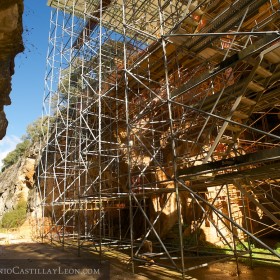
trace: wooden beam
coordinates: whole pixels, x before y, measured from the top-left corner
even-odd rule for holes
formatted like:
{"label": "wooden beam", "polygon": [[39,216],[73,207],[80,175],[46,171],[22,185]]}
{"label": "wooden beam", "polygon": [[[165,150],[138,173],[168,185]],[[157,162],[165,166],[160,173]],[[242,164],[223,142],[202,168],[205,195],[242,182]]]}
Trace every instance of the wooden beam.
{"label": "wooden beam", "polygon": [[[260,152],[252,153],[232,158],[225,159],[196,166],[191,167],[189,168],[178,170],[178,175],[180,176],[184,175],[185,176],[193,176],[202,173],[204,173],[216,171],[223,169],[230,168],[234,167],[254,164],[266,161],[271,161],[275,160],[280,159],[280,148],[278,147],[273,149],[258,151]],[[280,173],[279,176],[280,178]]]}
{"label": "wooden beam", "polygon": [[179,96],[199,85],[211,78],[215,76],[226,69],[233,66],[234,64],[247,58],[261,51],[268,45],[279,39],[279,36],[275,34],[271,34],[266,36],[258,41],[254,44],[251,45],[245,49],[235,54],[223,61],[215,67],[213,72],[209,73],[209,70],[204,73],[193,79],[189,82],[176,89],[171,93],[171,97],[174,98]]}

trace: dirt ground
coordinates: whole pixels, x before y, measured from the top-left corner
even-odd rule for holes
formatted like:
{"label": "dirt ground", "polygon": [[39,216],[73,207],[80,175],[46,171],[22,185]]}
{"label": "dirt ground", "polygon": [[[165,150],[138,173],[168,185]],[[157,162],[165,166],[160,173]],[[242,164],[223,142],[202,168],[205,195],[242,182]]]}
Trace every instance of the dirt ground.
{"label": "dirt ground", "polygon": [[[0,233],[0,279],[41,280],[76,280],[97,279],[128,280],[133,279],[137,280],[160,279],[182,279],[180,274],[155,265],[145,266],[136,266],[134,275],[130,272],[131,268],[127,258],[123,257],[122,254],[109,256],[108,260],[100,264],[97,258],[89,252],[82,252],[80,257],[77,256],[77,252],[67,248],[64,250],[60,247],[44,243],[35,242],[31,239],[27,229],[25,228],[20,231],[14,232],[6,232]],[[239,263],[239,276],[237,273],[237,267],[235,262],[224,262],[222,263],[214,263],[209,266],[186,272],[185,279],[192,280],[276,280],[280,279],[280,268],[277,267],[259,266],[252,268]]]}

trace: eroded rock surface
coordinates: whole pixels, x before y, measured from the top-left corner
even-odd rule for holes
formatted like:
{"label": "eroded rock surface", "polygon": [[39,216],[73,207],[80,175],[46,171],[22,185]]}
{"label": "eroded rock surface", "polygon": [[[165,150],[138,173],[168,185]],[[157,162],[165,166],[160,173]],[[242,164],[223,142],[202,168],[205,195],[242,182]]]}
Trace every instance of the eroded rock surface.
{"label": "eroded rock surface", "polygon": [[14,73],[14,59],[16,55],[20,52],[22,52],[24,48],[22,40],[22,30],[23,32],[22,24],[23,0],[6,0],[0,2],[0,140],[5,136],[8,123],[4,110],[4,106],[12,104],[9,95],[11,91],[11,77]]}
{"label": "eroded rock surface", "polygon": [[35,204],[38,203],[35,189],[35,185],[34,179],[36,166],[37,164],[38,148],[35,144],[24,157],[21,157],[18,162],[9,167],[2,173],[0,173],[0,221],[5,213],[15,208],[19,201],[22,200],[27,201],[27,209],[28,213],[32,215],[35,208]]}

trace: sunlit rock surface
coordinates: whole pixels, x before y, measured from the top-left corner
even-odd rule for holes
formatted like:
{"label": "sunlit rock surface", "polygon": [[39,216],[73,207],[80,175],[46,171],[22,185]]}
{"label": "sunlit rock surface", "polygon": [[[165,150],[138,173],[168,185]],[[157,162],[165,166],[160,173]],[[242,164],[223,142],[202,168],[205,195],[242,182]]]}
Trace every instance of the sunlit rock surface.
{"label": "sunlit rock surface", "polygon": [[0,2],[0,140],[5,136],[8,123],[4,110],[4,106],[12,104],[9,95],[11,91],[11,77],[14,73],[14,59],[16,55],[20,52],[22,52],[24,48],[22,40],[22,35],[23,29],[22,24],[23,2],[22,0],[6,0]]}

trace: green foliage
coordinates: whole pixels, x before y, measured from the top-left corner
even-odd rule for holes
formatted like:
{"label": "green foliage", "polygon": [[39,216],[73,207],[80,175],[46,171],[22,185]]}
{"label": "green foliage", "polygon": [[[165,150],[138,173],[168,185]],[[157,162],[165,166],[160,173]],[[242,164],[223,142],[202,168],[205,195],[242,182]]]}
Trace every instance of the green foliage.
{"label": "green foliage", "polygon": [[[249,248],[251,252],[251,254],[248,253],[239,257],[239,261],[247,265],[277,265],[279,266],[280,264],[277,264],[278,258],[272,254],[269,250],[260,247],[256,244],[251,243],[249,247],[249,242],[244,242],[242,243],[246,246],[244,247],[241,243],[237,243],[236,246],[237,250],[241,252],[241,251],[246,252]],[[233,255],[232,249],[231,251],[228,246],[224,246],[225,252],[226,254]],[[277,243],[275,247],[276,247],[275,252],[279,254],[280,252],[280,243]],[[250,257],[251,255],[252,259],[251,261]]]}
{"label": "green foliage", "polygon": [[45,118],[39,118],[32,123],[27,126],[26,132],[27,134],[23,136],[23,139],[29,140],[33,143],[35,142],[39,142],[42,137],[46,134],[47,130],[47,117],[43,117]]}
{"label": "green foliage", "polygon": [[27,140],[27,139],[22,142],[18,144],[17,143],[16,149],[9,153],[8,154],[3,160],[3,166],[2,171],[4,170],[18,161],[18,160],[25,152],[29,147],[30,145],[30,140]]}
{"label": "green foliage", "polygon": [[277,242],[275,246],[276,247],[275,251],[279,254],[280,254],[280,242]]}
{"label": "green foliage", "polygon": [[40,139],[46,134],[47,130],[47,117],[43,117],[45,118],[40,118],[36,120],[31,124],[27,126],[26,133],[26,135],[22,136],[22,138],[23,142],[19,143],[16,147],[15,150],[11,151],[3,160],[3,166],[2,171],[3,171],[7,168],[16,163],[20,157],[24,155],[31,145],[32,143],[39,142]]}
{"label": "green foliage", "polygon": [[2,219],[1,226],[3,228],[14,228],[18,227],[22,225],[26,218],[27,208],[27,203],[25,200],[21,199],[18,203],[15,209],[8,211],[10,212],[5,213]]}

